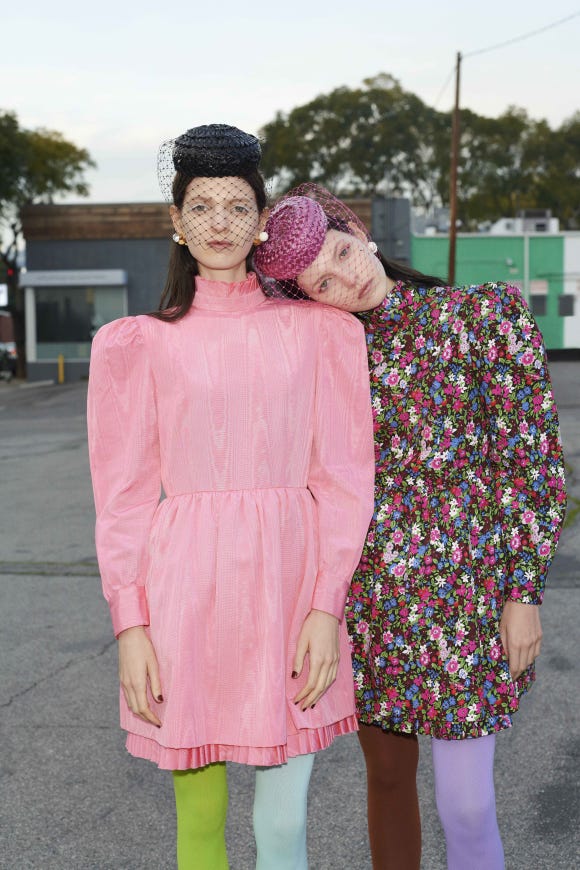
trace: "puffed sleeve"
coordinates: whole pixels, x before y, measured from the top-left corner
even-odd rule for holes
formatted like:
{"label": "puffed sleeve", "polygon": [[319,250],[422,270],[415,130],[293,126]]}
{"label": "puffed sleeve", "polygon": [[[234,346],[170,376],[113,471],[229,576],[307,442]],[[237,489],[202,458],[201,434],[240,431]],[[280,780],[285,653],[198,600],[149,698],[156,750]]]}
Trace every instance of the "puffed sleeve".
{"label": "puffed sleeve", "polygon": [[566,504],[563,455],[557,415],[542,337],[529,310],[518,289],[502,284],[488,284],[482,286],[471,301],[481,388],[487,413],[490,438],[489,448],[494,478],[495,502],[498,520],[497,529],[505,561],[506,578],[505,597],[531,604],[541,604],[548,569],[554,554],[564,518]]}
{"label": "puffed sleeve", "polygon": [[87,413],[90,463],[96,511],[96,546],[104,594],[110,608],[115,635],[130,627],[149,624],[145,586],[148,552],[148,541],[153,515],[160,498],[160,464],[156,407],[153,377],[137,318],[125,318],[103,326],[94,337],[91,353]]}
{"label": "puffed sleeve", "polygon": [[320,310],[319,350],[317,368],[314,439],[309,474],[308,486],[317,504],[319,531],[319,568],[312,604],[313,608],[328,612],[342,621],[346,597],[352,576],[357,566],[373,511],[374,481],[374,449],[366,343],[362,324],[349,314],[325,307]]}

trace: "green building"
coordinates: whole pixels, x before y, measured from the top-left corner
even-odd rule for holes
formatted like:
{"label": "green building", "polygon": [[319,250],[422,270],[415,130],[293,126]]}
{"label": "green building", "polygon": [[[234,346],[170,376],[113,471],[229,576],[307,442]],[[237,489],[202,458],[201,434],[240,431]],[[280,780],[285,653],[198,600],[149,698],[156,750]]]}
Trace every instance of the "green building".
{"label": "green building", "polygon": [[[482,283],[486,281],[504,281],[518,286],[527,300],[544,337],[547,349],[580,349],[580,232],[545,233],[545,232],[496,235],[483,233],[461,234],[457,235],[456,260],[456,284]],[[413,235],[411,241],[411,261],[414,268],[429,274],[439,275],[443,278],[447,276],[449,242],[448,235]]]}

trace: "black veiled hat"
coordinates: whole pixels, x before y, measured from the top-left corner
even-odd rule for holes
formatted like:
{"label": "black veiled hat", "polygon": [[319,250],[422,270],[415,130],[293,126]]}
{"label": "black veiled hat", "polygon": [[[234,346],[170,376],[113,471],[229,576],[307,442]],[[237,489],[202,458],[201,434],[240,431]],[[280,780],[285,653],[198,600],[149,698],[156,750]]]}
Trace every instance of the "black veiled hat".
{"label": "black veiled hat", "polygon": [[187,175],[193,176],[216,177],[235,176],[247,174],[258,167],[261,155],[261,147],[257,138],[235,127],[224,124],[212,124],[192,128],[174,140],[173,159],[175,169]]}
{"label": "black veiled hat", "polygon": [[158,172],[161,189],[166,199],[171,200],[171,187],[175,170],[191,177],[223,177],[244,176],[258,168],[261,156],[261,147],[257,138],[235,127],[225,124],[210,124],[192,128],[174,139],[168,140],[161,145],[158,160]]}

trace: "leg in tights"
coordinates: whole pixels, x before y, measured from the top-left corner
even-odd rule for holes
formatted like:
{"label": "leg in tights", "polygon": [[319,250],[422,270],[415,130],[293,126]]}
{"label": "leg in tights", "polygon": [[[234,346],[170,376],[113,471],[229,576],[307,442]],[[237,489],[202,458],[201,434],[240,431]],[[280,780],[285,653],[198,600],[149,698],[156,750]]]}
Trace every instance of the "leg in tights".
{"label": "leg in tights", "polygon": [[173,776],[177,817],[177,862],[179,870],[228,870],[228,865],[225,841],[225,826],[228,801],[226,763],[216,763],[196,770],[174,771]]}
{"label": "leg in tights", "polygon": [[359,739],[365,758],[367,770],[368,826],[374,870],[419,870],[421,853],[421,833],[419,809],[416,785],[416,775],[418,760],[418,742],[416,736],[400,734],[390,731],[384,731],[379,727],[360,724]]}
{"label": "leg in tights", "polygon": [[435,778],[436,802],[447,845],[447,870],[504,870],[504,855],[496,815],[493,770],[495,735],[488,735],[483,737],[459,740],[432,740],[432,750]]}
{"label": "leg in tights", "polygon": [[309,782],[315,755],[310,754],[289,759],[288,763],[274,767],[256,769],[256,784],[254,806],[254,828],[257,850],[256,870],[307,870],[306,831],[307,799]]}

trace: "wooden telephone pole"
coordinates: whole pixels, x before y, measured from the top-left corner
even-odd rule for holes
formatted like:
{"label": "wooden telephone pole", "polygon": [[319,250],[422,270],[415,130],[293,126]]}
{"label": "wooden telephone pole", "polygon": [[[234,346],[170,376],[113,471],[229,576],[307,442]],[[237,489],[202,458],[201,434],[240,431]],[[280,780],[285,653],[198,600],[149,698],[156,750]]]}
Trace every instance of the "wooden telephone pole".
{"label": "wooden telephone pole", "polygon": [[452,132],[450,178],[450,214],[449,247],[448,282],[452,286],[455,282],[457,206],[457,175],[459,144],[459,130],[460,124],[459,111],[461,53],[457,52],[456,71],[455,102],[452,120]]}

